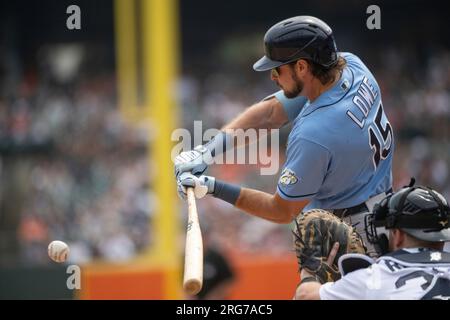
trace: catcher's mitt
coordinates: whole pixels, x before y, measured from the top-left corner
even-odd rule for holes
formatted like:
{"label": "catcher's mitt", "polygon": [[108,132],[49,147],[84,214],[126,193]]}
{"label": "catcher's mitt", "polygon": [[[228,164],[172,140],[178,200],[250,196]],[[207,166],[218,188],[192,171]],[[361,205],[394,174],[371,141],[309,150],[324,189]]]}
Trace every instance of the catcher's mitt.
{"label": "catcher's mitt", "polygon": [[[294,231],[294,245],[300,269],[304,269],[315,276],[320,283],[339,280],[340,276],[337,265],[339,257],[347,253],[366,253],[366,249],[360,236],[352,227],[334,215],[330,212],[319,209],[312,209],[300,214],[295,220],[296,224]],[[331,266],[326,263],[331,250],[335,242],[339,242],[339,249]]]}

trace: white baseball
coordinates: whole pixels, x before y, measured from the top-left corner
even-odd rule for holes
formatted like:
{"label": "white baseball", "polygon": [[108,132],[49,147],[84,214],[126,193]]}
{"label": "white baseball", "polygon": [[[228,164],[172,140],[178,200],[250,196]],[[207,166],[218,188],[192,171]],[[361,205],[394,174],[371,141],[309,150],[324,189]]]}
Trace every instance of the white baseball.
{"label": "white baseball", "polygon": [[49,244],[48,249],[48,254],[51,259],[56,262],[60,263],[65,262],[69,254],[69,248],[67,244],[61,241],[53,241]]}

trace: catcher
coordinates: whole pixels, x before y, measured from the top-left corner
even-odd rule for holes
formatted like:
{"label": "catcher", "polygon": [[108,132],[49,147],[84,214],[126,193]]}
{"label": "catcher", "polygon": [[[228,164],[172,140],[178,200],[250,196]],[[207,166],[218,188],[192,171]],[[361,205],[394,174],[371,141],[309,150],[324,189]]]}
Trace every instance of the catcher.
{"label": "catcher", "polygon": [[[315,210],[308,212],[298,220],[295,235],[296,250],[301,270],[302,280],[296,291],[294,299],[319,299],[323,300],[336,299],[372,299],[439,299],[448,300],[450,296],[450,253],[443,252],[444,242],[450,240],[450,207],[443,196],[430,188],[408,186],[388,196],[375,206],[373,213],[366,216],[365,226],[369,240],[382,256],[375,261],[365,255],[358,254],[363,253],[360,239],[351,227],[341,222],[328,213],[320,210]],[[384,233],[380,234],[377,230],[380,226],[389,230],[389,240]],[[337,242],[346,249],[340,250],[338,245],[333,246]],[[355,254],[341,255],[347,251]],[[345,275],[340,279],[340,273]],[[336,263],[338,259],[339,271]]]}

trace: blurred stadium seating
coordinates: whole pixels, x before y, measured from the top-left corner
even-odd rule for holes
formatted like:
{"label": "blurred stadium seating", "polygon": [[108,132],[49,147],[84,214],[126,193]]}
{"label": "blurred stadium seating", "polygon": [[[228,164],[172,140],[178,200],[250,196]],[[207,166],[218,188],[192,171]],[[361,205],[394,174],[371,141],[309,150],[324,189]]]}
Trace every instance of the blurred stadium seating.
{"label": "blurred stadium seating", "polygon": [[[55,7],[55,2],[38,1],[25,11],[28,2],[1,3],[0,10],[0,267],[29,266],[50,266],[45,247],[52,239],[64,239],[71,247],[71,263],[83,264],[95,261],[125,262],[140,254],[155,241],[152,222],[158,200],[153,191],[153,175],[159,163],[150,164],[148,145],[152,129],[147,125],[128,122],[117,107],[117,95],[112,1],[78,1],[85,15],[83,30],[76,34],[54,27],[65,22],[64,0]],[[262,36],[268,25],[285,17],[307,13],[321,17],[334,27],[339,50],[357,53],[374,73],[382,89],[384,105],[395,131],[394,190],[406,184],[413,175],[419,183],[433,187],[450,199],[450,50],[448,28],[442,27],[446,20],[438,8],[431,8],[423,1],[416,1],[405,9],[399,18],[394,12],[407,2],[401,1],[395,5],[382,1],[382,31],[370,31],[365,28],[365,4],[345,0],[346,6],[330,9],[333,1],[305,1],[302,5],[290,3],[278,10],[268,1],[260,1],[258,8],[240,3],[239,13],[234,13],[237,1],[226,1],[217,16],[208,15],[209,2],[196,0],[197,5],[180,2],[182,66],[178,81],[179,127],[192,129],[193,120],[203,120],[203,128],[219,128],[246,107],[276,90],[268,75],[252,72],[251,65],[262,52]],[[209,225],[213,241],[239,265],[239,255],[274,257],[273,261],[293,254],[289,226],[280,226],[252,218],[219,201],[210,198],[199,202],[200,219]],[[239,184],[274,193],[277,176],[260,177],[258,165],[242,166],[211,167],[211,174]],[[288,131],[286,127],[282,132],[280,145],[284,146]],[[184,223],[186,207],[181,205],[180,226]],[[246,298],[258,297],[246,291]]]}

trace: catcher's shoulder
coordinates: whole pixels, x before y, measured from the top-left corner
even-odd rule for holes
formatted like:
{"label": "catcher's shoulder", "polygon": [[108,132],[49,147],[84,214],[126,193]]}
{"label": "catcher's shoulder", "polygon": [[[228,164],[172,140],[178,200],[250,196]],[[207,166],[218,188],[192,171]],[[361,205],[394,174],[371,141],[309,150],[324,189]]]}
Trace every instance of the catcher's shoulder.
{"label": "catcher's shoulder", "polygon": [[364,254],[356,253],[349,253],[341,256],[338,261],[338,267],[343,277],[344,276],[349,273],[357,270],[364,269],[369,267],[376,262],[374,259]]}

